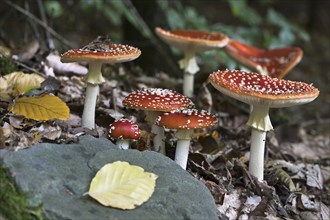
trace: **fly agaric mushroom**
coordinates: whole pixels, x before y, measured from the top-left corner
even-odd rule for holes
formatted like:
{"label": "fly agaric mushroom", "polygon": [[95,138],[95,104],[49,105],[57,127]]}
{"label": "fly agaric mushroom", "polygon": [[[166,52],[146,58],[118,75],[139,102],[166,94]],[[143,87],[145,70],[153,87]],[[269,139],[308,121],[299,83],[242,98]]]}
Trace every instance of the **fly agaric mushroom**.
{"label": "fly agaric mushroom", "polygon": [[156,118],[163,112],[168,112],[172,110],[190,108],[194,105],[191,100],[185,96],[180,94],[175,91],[167,89],[155,88],[145,88],[140,90],[135,91],[126,96],[123,101],[123,105],[129,108],[143,110],[145,110],[146,117],[146,121],[152,126],[151,132],[155,134],[153,141],[153,145],[155,150],[165,155],[165,145],[164,140],[165,138],[164,129],[154,124]]}
{"label": "fly agaric mushroom", "polygon": [[175,158],[175,162],[179,165],[184,169],[186,169],[187,162],[191,137],[193,134],[193,129],[212,127],[217,121],[216,117],[208,112],[204,110],[199,111],[195,109],[184,109],[182,110],[176,110],[166,113],[164,113],[158,117],[155,121],[157,125],[162,126],[169,129],[177,129],[176,134],[175,132],[175,137],[178,138],[176,149]]}
{"label": "fly agaric mushroom", "polygon": [[61,55],[61,62],[76,62],[85,61],[89,63],[89,71],[87,75],[87,85],[86,94],[83,113],[82,118],[82,126],[91,129],[95,128],[95,109],[97,97],[99,93],[99,84],[103,83],[104,79],[101,72],[101,68],[103,63],[111,63],[111,64],[131,61],[139,57],[142,52],[138,49],[132,46],[117,44],[113,44],[109,42],[111,40],[100,37],[95,40],[83,48],[79,49],[70,50]]}
{"label": "fly agaric mushroom", "polygon": [[228,43],[229,39],[225,34],[216,32],[212,32],[193,30],[165,30],[161,28],[157,27],[155,30],[157,35],[162,39],[168,44],[176,48],[183,50],[184,54],[184,58],[179,61],[180,68],[184,70],[183,89],[183,94],[189,97],[193,97],[194,83],[194,76],[199,70],[196,60],[195,53],[200,52],[217,48],[222,48]]}
{"label": "fly agaric mushroom", "polygon": [[319,93],[318,89],[307,83],[279,79],[259,74],[236,70],[226,70],[215,72],[209,76],[209,80],[214,87],[221,92],[233,98],[253,106],[247,125],[252,126],[249,171],[250,173],[255,176],[261,181],[263,180],[264,154],[266,132],[273,129],[268,113],[269,113],[269,108],[277,108],[288,107],[308,103],[312,101],[317,97]]}
{"label": "fly agaric mushroom", "polygon": [[262,50],[232,39],[231,39],[224,49],[229,56],[246,66],[258,72],[263,75],[267,75],[271,77],[280,79],[284,77],[297,63],[299,63],[303,55],[302,49],[295,47],[277,48],[266,50]]}
{"label": "fly agaric mushroom", "polygon": [[138,125],[127,119],[122,118],[122,119],[115,120],[109,127],[110,127],[109,132],[109,137],[112,139],[117,139],[116,143],[119,148],[122,149],[127,149],[129,148],[130,140],[137,140],[139,139],[141,134],[141,130],[139,129]]}

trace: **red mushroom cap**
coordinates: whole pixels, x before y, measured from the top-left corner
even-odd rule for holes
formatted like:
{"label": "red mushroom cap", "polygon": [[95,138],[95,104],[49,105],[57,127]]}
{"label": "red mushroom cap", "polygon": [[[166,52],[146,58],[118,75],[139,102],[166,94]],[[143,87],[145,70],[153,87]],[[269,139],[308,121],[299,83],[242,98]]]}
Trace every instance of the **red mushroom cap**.
{"label": "red mushroom cap", "polygon": [[225,34],[217,32],[213,32],[194,30],[165,30],[159,27],[155,29],[157,35],[163,39],[167,43],[175,47],[180,48],[184,50],[189,49],[195,49],[195,51],[202,51],[211,49],[224,47],[229,41],[229,38]]}
{"label": "red mushroom cap", "polygon": [[204,110],[188,109],[185,109],[181,110],[176,110],[169,112],[164,113],[157,118],[155,122],[158,126],[162,126],[166,128],[173,129],[191,129],[204,128],[212,126],[216,124],[217,120],[215,116]]}
{"label": "red mushroom cap", "polygon": [[257,71],[259,66],[262,68],[266,68],[268,75],[275,78],[282,78],[298,63],[299,63],[303,55],[302,49],[296,47],[278,48],[271,49],[267,50],[262,50],[232,39],[231,39],[224,49],[225,49],[226,53],[239,62]]}
{"label": "red mushroom cap", "polygon": [[70,50],[61,55],[61,61],[64,62],[90,61],[98,61],[104,63],[116,63],[127,62],[135,59],[139,57],[141,53],[142,52],[138,49],[134,47],[128,45],[114,44],[110,43],[104,50],[81,49],[76,49]]}
{"label": "red mushroom cap", "polygon": [[124,118],[117,120],[110,124],[109,134],[110,138],[115,139],[124,139],[137,140],[140,138],[141,132],[141,131],[137,125],[131,121],[127,119],[122,119]]}
{"label": "red mushroom cap", "polygon": [[262,105],[274,108],[287,107],[310,102],[314,100],[319,94],[318,89],[309,84],[305,83],[274,78],[267,76],[254,73],[236,70],[224,70],[215,72],[209,76],[209,80],[214,87],[221,92],[231,97],[246,103],[254,105]]}
{"label": "red mushroom cap", "polygon": [[143,88],[145,89],[138,90],[131,93],[123,100],[123,105],[129,108],[145,110],[160,111],[168,112],[172,110],[179,109],[191,108],[193,105],[192,101],[187,97],[178,93],[178,92],[172,90],[159,88]]}

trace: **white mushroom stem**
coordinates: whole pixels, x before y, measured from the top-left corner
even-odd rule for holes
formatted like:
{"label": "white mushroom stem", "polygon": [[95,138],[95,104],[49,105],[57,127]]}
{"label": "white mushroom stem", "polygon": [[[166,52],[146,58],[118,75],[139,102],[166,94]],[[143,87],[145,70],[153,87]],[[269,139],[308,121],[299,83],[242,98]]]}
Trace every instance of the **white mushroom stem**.
{"label": "white mushroom stem", "polygon": [[85,100],[83,113],[82,118],[82,127],[93,129],[95,128],[95,110],[97,97],[99,93],[99,84],[103,83],[104,79],[101,72],[102,63],[98,62],[91,62],[89,65],[89,71],[87,77],[87,86]]}
{"label": "white mushroom stem", "polygon": [[263,66],[259,65],[257,67],[256,65],[256,70],[262,75],[269,75],[268,71],[266,67],[261,67]]}
{"label": "white mushroom stem", "polygon": [[95,110],[97,97],[99,93],[99,85],[95,85],[88,83],[87,86],[85,100],[83,112],[82,117],[82,127],[88,128],[90,129],[94,129],[95,125]]}
{"label": "white mushroom stem", "polygon": [[188,97],[193,97],[194,83],[194,74],[192,74],[188,72],[185,71],[184,73],[183,84],[183,94]]}
{"label": "white mushroom stem", "polygon": [[179,165],[184,169],[186,169],[189,152],[190,143],[190,139],[181,139],[177,141],[176,151],[175,156],[175,162]]}
{"label": "white mushroom stem", "polygon": [[264,165],[264,154],[265,146],[266,132],[257,130],[257,129],[252,128],[251,135],[250,160],[249,158],[249,171],[253,176],[257,177],[259,181],[263,181]]}
{"label": "white mushroom stem", "polygon": [[252,108],[247,125],[248,125],[259,130],[265,131],[265,132],[273,129],[269,116],[269,107],[267,106],[261,106],[253,105]]}
{"label": "white mushroom stem", "polygon": [[155,150],[164,155],[166,155],[165,142],[165,135],[164,128],[162,127],[157,126],[156,124],[152,124],[152,127],[151,132],[155,135],[153,139],[153,146]]}
{"label": "white mushroom stem", "polygon": [[193,97],[194,85],[194,76],[199,70],[199,68],[196,60],[195,53],[190,51],[186,51],[184,54],[184,58],[183,59],[179,61],[180,68],[184,70],[183,87],[183,94],[188,97]]}
{"label": "white mushroom stem", "polygon": [[164,128],[162,127],[160,127],[155,124],[155,119],[163,112],[155,111],[145,111],[146,113],[146,121],[152,126],[151,131],[155,135],[153,139],[153,146],[154,150],[164,155],[166,155],[165,142],[165,135]]}
{"label": "white mushroom stem", "polygon": [[121,149],[125,149],[123,150],[129,149],[130,142],[128,141],[130,140],[124,139],[119,139],[116,141],[116,145]]}
{"label": "white mushroom stem", "polygon": [[251,114],[247,124],[252,127],[251,136],[250,158],[249,161],[249,171],[253,176],[257,177],[259,181],[263,181],[264,163],[264,156],[266,136],[266,132],[273,129],[268,113],[270,108],[267,106],[253,106]]}
{"label": "white mushroom stem", "polygon": [[175,158],[175,162],[179,165],[184,169],[186,169],[189,152],[189,151],[191,136],[193,134],[193,130],[191,129],[186,130],[184,129],[178,129],[174,136],[178,138],[176,149]]}

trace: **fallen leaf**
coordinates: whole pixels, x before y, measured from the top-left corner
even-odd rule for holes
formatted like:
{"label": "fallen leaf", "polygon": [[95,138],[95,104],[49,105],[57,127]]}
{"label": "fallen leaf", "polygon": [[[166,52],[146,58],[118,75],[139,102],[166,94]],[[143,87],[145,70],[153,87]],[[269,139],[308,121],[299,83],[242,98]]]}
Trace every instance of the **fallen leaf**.
{"label": "fallen leaf", "polygon": [[242,205],[242,201],[244,197],[243,193],[242,195],[242,190],[243,189],[239,188],[234,190],[228,195],[227,194],[224,196],[224,200],[222,205],[217,205],[217,208],[220,213],[227,217],[227,219],[232,220],[238,219],[240,208]]}
{"label": "fallen leaf", "polygon": [[226,193],[226,190],[222,188],[217,184],[214,182],[210,181],[206,180],[208,181],[205,181],[205,186],[208,188],[212,195],[214,199],[216,204],[218,204],[222,205],[224,201],[224,197]]}
{"label": "fallen leaf", "polygon": [[275,166],[273,171],[273,175],[274,175],[279,178],[279,181],[285,185],[289,190],[291,192],[296,191],[296,188],[294,183],[289,174],[279,166]]}
{"label": "fallen leaf", "polygon": [[38,121],[45,120],[58,119],[65,120],[69,119],[69,109],[67,105],[59,98],[53,95],[45,94],[45,95],[34,97],[24,97],[16,98],[13,104],[8,105],[8,111],[10,111],[14,114],[18,115],[22,115],[28,118],[33,119]]}
{"label": "fallen leaf", "polygon": [[52,125],[47,124],[43,124],[38,128],[38,132],[37,133],[43,138],[45,138],[49,140],[54,140],[58,139],[61,135],[61,128],[57,125],[52,126]]}
{"label": "fallen leaf", "polygon": [[319,189],[323,189],[323,179],[320,167],[318,164],[306,164],[306,184],[311,187],[315,187]]}
{"label": "fallen leaf", "polygon": [[5,101],[10,101],[11,97],[15,97],[24,93],[33,88],[38,88],[45,79],[37,74],[34,73],[30,74],[26,74],[22,72],[14,72],[1,77],[0,78],[0,98]]}
{"label": "fallen leaf", "polygon": [[105,206],[110,206],[116,208],[125,209],[133,209],[139,206],[150,198],[154,191],[156,183],[157,175],[148,172],[144,172],[144,169],[138,166],[132,165],[126,162],[116,161],[116,162],[107,164],[101,168],[93,179],[90,185],[89,191],[87,194]]}

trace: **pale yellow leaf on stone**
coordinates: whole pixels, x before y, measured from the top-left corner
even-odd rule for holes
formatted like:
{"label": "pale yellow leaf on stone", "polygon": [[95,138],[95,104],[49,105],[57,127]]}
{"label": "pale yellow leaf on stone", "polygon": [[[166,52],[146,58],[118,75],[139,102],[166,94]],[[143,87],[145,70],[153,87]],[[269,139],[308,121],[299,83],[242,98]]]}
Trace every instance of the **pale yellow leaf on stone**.
{"label": "pale yellow leaf on stone", "polygon": [[99,202],[103,205],[121,209],[132,209],[136,208],[149,199],[155,190],[156,180],[158,177],[156,174],[144,171],[144,169],[138,166],[132,165],[126,162],[119,161],[107,164],[100,169],[92,180],[88,194]]}

